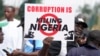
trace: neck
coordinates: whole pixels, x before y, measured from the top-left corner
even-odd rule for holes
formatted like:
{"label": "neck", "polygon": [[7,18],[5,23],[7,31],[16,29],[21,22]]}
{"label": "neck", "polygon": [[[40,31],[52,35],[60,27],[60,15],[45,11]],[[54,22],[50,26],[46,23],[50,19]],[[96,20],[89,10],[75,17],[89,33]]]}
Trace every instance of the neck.
{"label": "neck", "polygon": [[13,18],[8,18],[7,21],[13,21]]}

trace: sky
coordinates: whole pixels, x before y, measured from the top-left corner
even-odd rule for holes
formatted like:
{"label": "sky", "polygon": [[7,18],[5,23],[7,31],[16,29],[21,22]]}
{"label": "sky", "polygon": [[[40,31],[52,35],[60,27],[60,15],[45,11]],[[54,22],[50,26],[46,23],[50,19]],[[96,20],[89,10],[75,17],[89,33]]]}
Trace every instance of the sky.
{"label": "sky", "polygon": [[70,2],[74,2],[72,3],[76,2],[76,6],[80,6],[79,5],[83,6],[85,4],[91,4],[92,7],[96,2],[100,2],[100,0],[75,0],[77,1],[73,0],[48,0],[50,1],[46,0],[42,0],[42,3],[47,4],[52,4],[50,3],[54,4],[52,3],[56,4],[54,3],[59,4],[65,4]]}
{"label": "sky", "polygon": [[42,3],[45,4],[62,4],[60,5],[65,4],[67,4],[72,3],[73,5],[71,6],[74,6],[76,11],[77,11],[79,6],[83,7],[85,3],[86,4],[90,4],[90,8],[91,8],[95,5],[93,4],[100,3],[100,0],[42,0]]}

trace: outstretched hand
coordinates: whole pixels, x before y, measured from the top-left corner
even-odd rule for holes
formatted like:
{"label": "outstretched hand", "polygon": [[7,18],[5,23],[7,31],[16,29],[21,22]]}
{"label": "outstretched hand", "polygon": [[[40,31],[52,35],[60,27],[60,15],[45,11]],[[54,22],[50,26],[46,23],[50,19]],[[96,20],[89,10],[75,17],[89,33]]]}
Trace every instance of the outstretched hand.
{"label": "outstretched hand", "polygon": [[20,56],[21,50],[17,49],[13,51],[12,54],[14,56]]}
{"label": "outstretched hand", "polygon": [[50,46],[51,42],[53,41],[53,37],[46,37],[43,41],[44,46]]}

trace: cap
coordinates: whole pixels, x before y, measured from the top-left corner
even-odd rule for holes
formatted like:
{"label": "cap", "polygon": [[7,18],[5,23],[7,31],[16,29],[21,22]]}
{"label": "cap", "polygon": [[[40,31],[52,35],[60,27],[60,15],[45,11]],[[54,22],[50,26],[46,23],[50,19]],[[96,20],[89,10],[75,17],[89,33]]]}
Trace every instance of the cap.
{"label": "cap", "polygon": [[100,30],[93,30],[89,32],[88,36],[89,40],[93,41],[96,40],[94,41],[99,41],[100,43]]}
{"label": "cap", "polygon": [[87,28],[88,26],[86,22],[85,21],[85,17],[81,15],[79,15],[75,17],[75,23],[78,24],[82,24],[84,28]]}

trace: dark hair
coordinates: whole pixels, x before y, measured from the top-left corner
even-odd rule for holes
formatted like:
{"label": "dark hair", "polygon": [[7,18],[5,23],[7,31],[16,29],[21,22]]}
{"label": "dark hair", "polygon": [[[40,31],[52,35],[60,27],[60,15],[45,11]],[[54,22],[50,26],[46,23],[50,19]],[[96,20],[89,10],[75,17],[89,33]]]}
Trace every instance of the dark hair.
{"label": "dark hair", "polygon": [[88,37],[88,41],[99,41],[100,43],[100,30],[93,30],[89,32]]}
{"label": "dark hair", "polygon": [[13,12],[15,12],[15,8],[12,6],[7,6],[4,8],[11,8]]}

